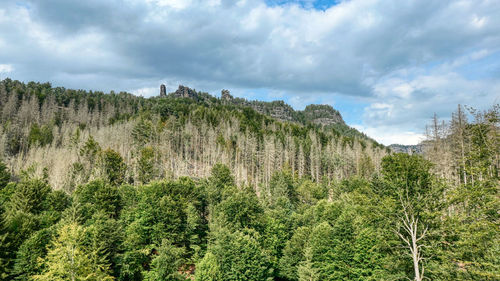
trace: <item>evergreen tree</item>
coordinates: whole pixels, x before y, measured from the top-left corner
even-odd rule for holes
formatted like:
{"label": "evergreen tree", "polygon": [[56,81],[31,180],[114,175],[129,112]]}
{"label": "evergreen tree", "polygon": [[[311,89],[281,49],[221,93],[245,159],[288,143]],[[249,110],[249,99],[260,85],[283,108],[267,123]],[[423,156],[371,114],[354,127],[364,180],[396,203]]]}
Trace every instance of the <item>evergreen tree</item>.
{"label": "evergreen tree", "polygon": [[113,280],[114,278],[109,275],[109,265],[96,263],[91,259],[92,250],[83,246],[83,241],[86,230],[75,222],[70,222],[61,226],[57,234],[57,238],[53,242],[47,253],[47,257],[41,261],[45,269],[41,274],[33,276],[34,280],[51,280],[56,281],[61,280],[69,280],[73,281],[82,280]]}
{"label": "evergreen tree", "polygon": [[11,176],[7,169],[6,165],[1,161],[0,162],[0,190],[1,190],[7,185],[9,181]]}
{"label": "evergreen tree", "polygon": [[154,252],[158,252],[151,262],[151,270],[145,273],[145,277],[144,280],[151,281],[176,280],[181,280],[186,279],[178,272],[180,267],[183,263],[182,257],[184,253],[184,249],[175,247],[166,239],[162,241],[162,242],[159,248]]}

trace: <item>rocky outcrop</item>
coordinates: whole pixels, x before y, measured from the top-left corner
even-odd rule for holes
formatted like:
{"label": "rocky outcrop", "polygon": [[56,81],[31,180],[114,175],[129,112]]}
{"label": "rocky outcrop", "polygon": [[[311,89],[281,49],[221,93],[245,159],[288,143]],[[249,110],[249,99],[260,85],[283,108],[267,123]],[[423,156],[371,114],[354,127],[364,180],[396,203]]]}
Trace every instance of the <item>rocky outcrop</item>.
{"label": "rocky outcrop", "polygon": [[160,97],[166,97],[166,86],[163,84],[161,84],[160,89]]}
{"label": "rocky outcrop", "polygon": [[393,152],[398,153],[405,153],[410,155],[417,154],[423,154],[423,144],[411,145],[392,144],[388,146]]}
{"label": "rocky outcrop", "polygon": [[[263,102],[261,101],[251,101],[241,98],[236,98],[231,95],[229,90],[223,89],[221,92],[220,100],[222,104],[249,107],[260,113],[281,121],[304,123],[310,123],[318,125],[326,125],[339,124],[346,125],[340,113],[329,105],[309,105],[302,111],[296,111],[289,105],[282,101]],[[190,98],[196,100],[203,100],[210,103],[211,96],[205,93],[199,93],[194,90],[179,84],[179,88],[175,92],[170,95],[176,98]]]}
{"label": "rocky outcrop", "polygon": [[182,86],[184,85],[179,85],[178,89],[173,93],[174,98],[175,97],[182,98],[192,98],[197,99],[198,95],[197,95],[196,91],[188,87]]}
{"label": "rocky outcrop", "polygon": [[314,124],[320,125],[324,125],[341,124],[346,125],[340,113],[329,105],[308,105],[303,112],[306,120]]}
{"label": "rocky outcrop", "polygon": [[292,107],[282,101],[275,101],[271,102],[252,102],[251,107],[258,112],[262,114],[270,116],[281,121],[294,121],[293,115],[294,111]]}
{"label": "rocky outcrop", "polygon": [[233,100],[233,96],[231,95],[229,90],[223,89],[221,92],[221,98],[223,101],[230,102]]}

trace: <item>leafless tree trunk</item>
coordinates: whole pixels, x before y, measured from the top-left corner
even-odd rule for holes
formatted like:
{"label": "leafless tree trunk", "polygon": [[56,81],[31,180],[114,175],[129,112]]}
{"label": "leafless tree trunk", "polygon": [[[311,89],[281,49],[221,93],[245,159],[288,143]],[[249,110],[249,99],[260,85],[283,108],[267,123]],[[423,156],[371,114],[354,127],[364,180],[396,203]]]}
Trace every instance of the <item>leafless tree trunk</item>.
{"label": "leafless tree trunk", "polygon": [[411,208],[408,203],[401,199],[401,204],[403,208],[403,216],[399,217],[400,225],[396,230],[396,234],[405,242],[405,248],[409,250],[412,258],[414,268],[415,276],[414,281],[422,281],[424,277],[424,273],[425,269],[422,263],[424,259],[422,255],[422,248],[426,246],[422,242],[426,235],[428,229],[426,226],[423,230],[419,229],[419,219],[415,217]]}

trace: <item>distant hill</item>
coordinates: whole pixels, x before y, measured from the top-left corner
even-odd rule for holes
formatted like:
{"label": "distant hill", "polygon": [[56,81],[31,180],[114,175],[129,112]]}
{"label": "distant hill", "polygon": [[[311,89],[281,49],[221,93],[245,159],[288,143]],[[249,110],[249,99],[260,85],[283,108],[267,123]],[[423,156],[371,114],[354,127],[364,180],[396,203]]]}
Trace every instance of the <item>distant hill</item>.
{"label": "distant hill", "polygon": [[[363,133],[347,125],[343,119],[339,111],[328,105],[317,105],[313,104],[306,106],[304,110],[294,110],[292,107],[281,100],[269,102],[254,100],[252,101],[242,98],[233,97],[228,90],[222,90],[220,101],[225,105],[230,105],[238,107],[249,107],[261,114],[266,115],[282,122],[295,122],[304,125],[313,125],[332,128],[346,136],[354,136],[366,139],[375,142],[375,141],[367,136]],[[179,84],[178,89],[174,92],[169,94],[168,97],[181,98],[189,98],[197,101],[214,102],[214,97],[206,93],[199,92]],[[160,86],[160,98],[162,96]]]}
{"label": "distant hill", "polygon": [[[206,178],[215,164],[224,163],[230,168],[238,183],[254,186],[257,192],[260,184],[268,184],[274,172],[286,168],[299,177],[307,177],[314,181],[329,180],[339,180],[355,175],[368,177],[379,170],[381,158],[389,152],[387,148],[360,132],[346,125],[338,111],[327,105],[309,105],[302,111],[297,111],[282,101],[266,102],[234,98],[225,90],[220,98],[183,86],[168,95],[163,86],[159,96],[147,98],[125,93],[74,90],[61,87],[52,87],[51,83],[22,82],[6,79],[0,82],[0,156],[16,174],[28,169],[40,175],[46,175],[53,188],[71,191],[78,185],[100,177],[107,172],[105,163],[110,159],[123,160],[123,165],[119,167],[119,181],[131,184],[143,183],[158,179],[188,176],[196,178]],[[149,167],[145,177],[144,167]]]}

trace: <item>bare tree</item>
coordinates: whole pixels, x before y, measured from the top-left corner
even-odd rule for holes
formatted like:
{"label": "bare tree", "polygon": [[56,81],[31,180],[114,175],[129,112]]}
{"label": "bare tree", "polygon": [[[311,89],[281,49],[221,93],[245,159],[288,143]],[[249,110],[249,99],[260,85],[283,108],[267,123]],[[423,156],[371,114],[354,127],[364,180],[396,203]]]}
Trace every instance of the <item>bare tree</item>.
{"label": "bare tree", "polygon": [[403,214],[399,218],[399,225],[394,232],[399,236],[399,238],[405,242],[405,248],[409,251],[412,258],[415,275],[414,281],[422,281],[424,277],[424,273],[425,269],[422,263],[424,259],[422,253],[422,248],[425,247],[422,240],[426,237],[428,227],[418,227],[422,226],[418,219],[415,215],[411,206],[408,202],[410,200],[404,200],[400,197],[400,202],[403,208]]}

